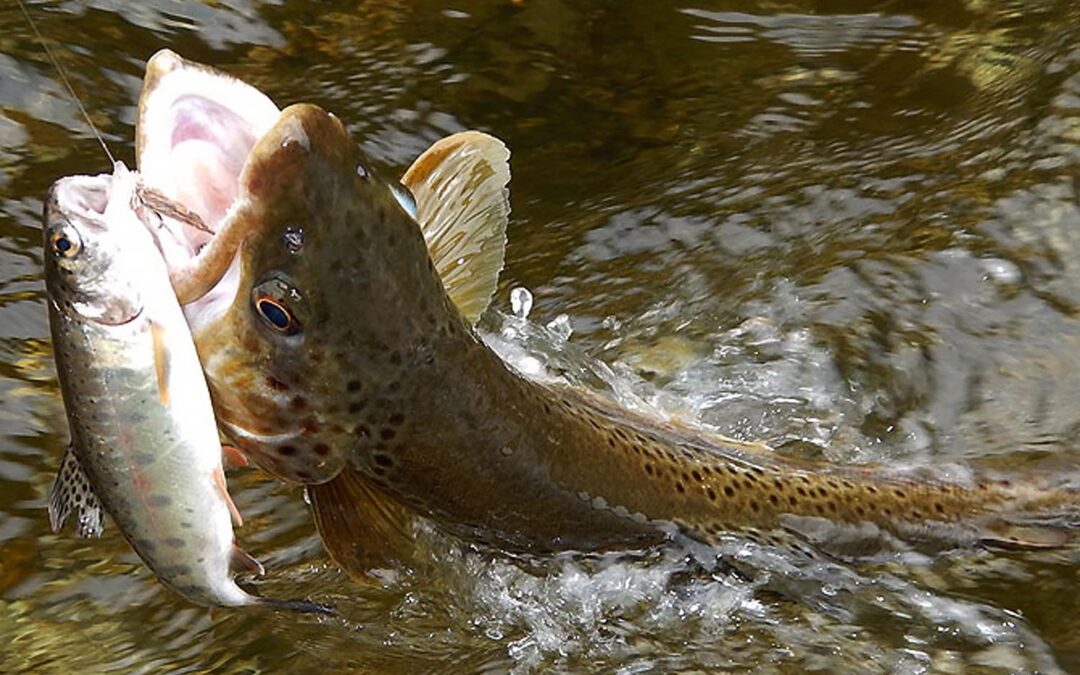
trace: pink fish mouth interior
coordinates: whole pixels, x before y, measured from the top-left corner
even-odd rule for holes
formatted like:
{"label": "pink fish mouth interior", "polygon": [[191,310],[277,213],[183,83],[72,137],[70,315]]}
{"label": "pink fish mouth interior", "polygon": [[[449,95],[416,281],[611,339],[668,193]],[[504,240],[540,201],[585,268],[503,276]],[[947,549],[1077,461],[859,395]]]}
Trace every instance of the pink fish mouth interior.
{"label": "pink fish mouth interior", "polygon": [[[257,139],[251,126],[241,115],[215,101],[193,95],[183,97],[174,102],[173,125],[170,136],[169,154],[174,171],[172,175],[172,197],[199,215],[205,224],[216,231],[226,212],[238,196],[240,172]],[[200,246],[206,243],[208,234],[197,231],[191,238],[193,244]]]}
{"label": "pink fish mouth interior", "polygon": [[[147,65],[147,81],[142,96],[137,124],[138,151],[137,162],[143,183],[199,216],[206,228],[201,229],[172,218],[164,218],[156,237],[171,271],[199,264],[198,253],[216,236],[230,226],[230,211],[245,199],[240,181],[244,167],[256,143],[277,121],[280,111],[271,100],[255,88],[231,77],[187,62],[171,52],[163,51],[154,56]],[[234,258],[232,267],[212,290],[186,307],[189,319],[200,323],[222,313],[238,291],[238,266]]]}

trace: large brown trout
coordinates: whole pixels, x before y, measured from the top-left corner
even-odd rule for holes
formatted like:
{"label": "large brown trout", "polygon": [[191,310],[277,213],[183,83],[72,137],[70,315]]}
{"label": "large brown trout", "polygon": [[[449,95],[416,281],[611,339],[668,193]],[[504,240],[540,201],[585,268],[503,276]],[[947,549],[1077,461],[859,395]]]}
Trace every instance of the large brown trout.
{"label": "large brown trout", "polygon": [[50,190],[44,210],[45,273],[55,357],[72,439],[50,496],[49,513],[54,530],[58,530],[72,511],[78,511],[78,533],[95,537],[102,531],[101,507],[110,514],[129,543],[161,582],[192,602],[209,606],[269,605],[304,611],[328,611],[313,603],[256,597],[238,586],[232,575],[238,568],[262,573],[262,566],[236,545],[231,521],[241,519],[228,494],[222,467],[222,452],[208,392],[186,322],[170,284],[167,268],[146,225],[156,218],[137,196],[137,178],[118,163],[113,175],[67,177],[56,182]]}
{"label": "large brown trout", "polygon": [[[980,544],[1040,547],[1066,544],[1080,500],[1073,490],[1004,481],[953,482],[875,467],[840,467],[785,458],[760,445],[741,443],[627,412],[610,402],[564,387],[528,379],[510,369],[478,336],[472,324],[488,302],[502,259],[506,213],[506,154],[465,162],[469,143],[452,138],[423,155],[402,180],[417,198],[417,219],[407,211],[392,184],[380,178],[336,117],[313,105],[295,105],[284,110],[242,158],[242,168],[220,192],[235,195],[217,229],[240,243],[228,274],[211,292],[217,304],[198,308],[194,334],[224,430],[264,469],[284,479],[307,483],[316,523],[331,557],[354,575],[387,562],[403,551],[402,521],[420,513],[460,536],[517,551],[592,550],[655,544],[676,531],[709,543],[725,533],[780,533],[823,546],[857,540],[857,554],[901,546],[939,549]],[[424,241],[430,231],[443,232],[442,241],[470,240],[482,254],[464,257]],[[145,101],[170,77],[151,63]],[[153,106],[143,106],[140,134],[167,134],[167,129],[152,127]]]}

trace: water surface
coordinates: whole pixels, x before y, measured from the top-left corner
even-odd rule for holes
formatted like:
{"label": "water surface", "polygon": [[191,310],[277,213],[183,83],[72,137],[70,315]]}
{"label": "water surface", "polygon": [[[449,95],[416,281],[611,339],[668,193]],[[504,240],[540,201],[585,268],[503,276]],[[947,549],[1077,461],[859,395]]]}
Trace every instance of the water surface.
{"label": "water surface", "polygon": [[[1066,0],[995,2],[671,2],[446,0],[259,3],[90,0],[29,5],[114,153],[132,163],[134,106],[145,59],[162,46],[230,71],[285,103],[309,100],[337,113],[371,157],[398,172],[433,140],[473,127],[503,137],[512,150],[514,215],[499,296],[484,325],[501,352],[523,370],[542,368],[620,399],[735,436],[768,440],[781,451],[829,460],[930,466],[947,475],[989,469],[1074,477],[1080,452],[1080,204],[1080,8]],[[13,4],[0,7],[0,670],[13,671],[443,672],[498,671],[697,672],[715,670],[909,672],[1080,672],[1080,560],[1075,552],[967,552],[934,559],[905,556],[858,564],[807,561],[735,538],[712,552],[681,547],[587,560],[509,561],[417,525],[417,567],[377,588],[359,586],[332,567],[319,545],[300,492],[248,471],[229,478],[246,522],[238,537],[270,570],[259,590],[284,598],[301,594],[338,606],[342,619],[193,608],[157,585],[112,527],[100,542],[50,534],[43,500],[67,438],[46,327],[38,219],[46,186],[62,174],[106,172],[109,165]],[[535,300],[527,320],[511,315],[510,293],[528,287]]]}

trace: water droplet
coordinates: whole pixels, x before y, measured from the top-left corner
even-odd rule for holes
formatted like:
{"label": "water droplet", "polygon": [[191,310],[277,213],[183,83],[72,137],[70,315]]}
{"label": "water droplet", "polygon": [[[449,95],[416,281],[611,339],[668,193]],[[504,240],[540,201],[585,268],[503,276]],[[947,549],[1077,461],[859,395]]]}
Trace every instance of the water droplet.
{"label": "water droplet", "polygon": [[547,324],[547,329],[553,333],[560,341],[565,341],[569,339],[573,331],[569,316],[565,314],[561,314]]}
{"label": "water droplet", "polygon": [[520,319],[526,319],[531,311],[533,304],[533,297],[529,290],[523,287],[517,287],[512,290],[510,295],[512,312]]}

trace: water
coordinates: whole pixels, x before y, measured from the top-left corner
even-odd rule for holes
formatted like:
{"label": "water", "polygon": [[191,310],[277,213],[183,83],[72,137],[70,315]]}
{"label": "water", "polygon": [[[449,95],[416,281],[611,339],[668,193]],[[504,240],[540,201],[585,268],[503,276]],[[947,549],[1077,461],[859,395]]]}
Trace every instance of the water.
{"label": "water", "polygon": [[[115,154],[131,164],[134,108],[144,60],[161,46],[234,72],[284,103],[309,100],[337,113],[376,161],[398,172],[433,140],[465,127],[503,137],[512,150],[514,216],[496,310],[483,321],[490,341],[518,367],[606,391],[627,405],[697,422],[736,437],[766,439],[785,452],[834,461],[931,465],[948,474],[986,468],[1076,477],[1080,417],[1080,203],[1080,8],[1070,2],[682,3],[444,1],[262,4],[241,0],[205,3],[88,1],[30,5]],[[271,571],[258,585],[269,596],[305,595],[338,606],[342,619],[192,608],[156,585],[114,530],[97,542],[50,534],[43,500],[66,438],[45,320],[38,219],[44,190],[58,175],[108,171],[108,164],[12,3],[0,7],[0,665],[5,672],[131,671],[432,672],[697,672],[718,670],[908,672],[1080,672],[1077,553],[972,552],[932,559],[905,557],[855,565],[806,560],[736,538],[712,552],[686,546],[593,559],[505,560],[417,524],[418,566],[376,587],[359,586],[334,569],[320,548],[300,493],[248,471],[229,477],[246,522],[238,537]],[[511,289],[531,290],[527,319],[511,310]]]}

